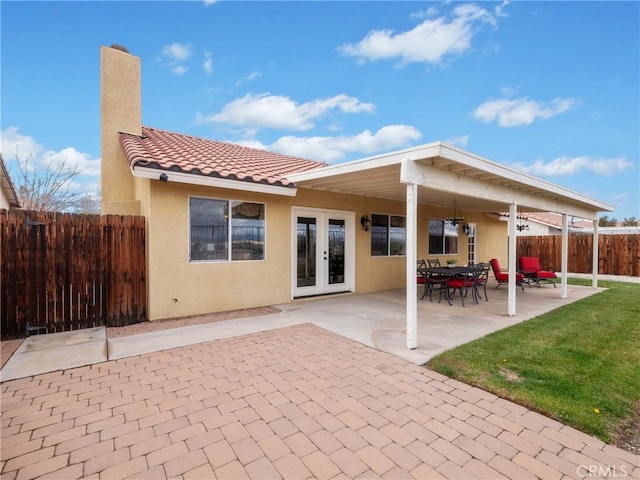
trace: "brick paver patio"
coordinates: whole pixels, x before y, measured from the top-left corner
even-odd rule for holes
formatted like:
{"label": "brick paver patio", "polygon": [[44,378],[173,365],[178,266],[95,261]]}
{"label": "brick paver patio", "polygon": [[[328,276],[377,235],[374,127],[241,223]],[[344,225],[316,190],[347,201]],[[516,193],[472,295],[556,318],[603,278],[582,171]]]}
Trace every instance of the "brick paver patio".
{"label": "brick paver patio", "polygon": [[55,478],[60,479],[86,478],[101,479],[136,478],[162,479],[311,478],[515,478],[639,478],[638,457],[510,402],[320,328],[306,324],[102,363],[3,383],[1,387],[1,479]]}

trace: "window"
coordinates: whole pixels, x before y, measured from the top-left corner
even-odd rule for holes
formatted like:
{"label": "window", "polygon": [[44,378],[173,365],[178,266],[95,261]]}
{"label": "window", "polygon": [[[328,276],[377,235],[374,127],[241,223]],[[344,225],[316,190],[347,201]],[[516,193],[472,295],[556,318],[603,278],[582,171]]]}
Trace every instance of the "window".
{"label": "window", "polygon": [[265,205],[258,203],[198,198],[191,198],[189,206],[190,230],[190,261],[199,261],[264,260],[265,228]]}
{"label": "window", "polygon": [[456,254],[458,253],[458,226],[449,221],[443,220],[429,220],[429,255]]}
{"label": "window", "polygon": [[406,235],[406,222],[405,217],[401,216],[381,214],[372,214],[371,225],[371,256],[392,256],[405,255]]}

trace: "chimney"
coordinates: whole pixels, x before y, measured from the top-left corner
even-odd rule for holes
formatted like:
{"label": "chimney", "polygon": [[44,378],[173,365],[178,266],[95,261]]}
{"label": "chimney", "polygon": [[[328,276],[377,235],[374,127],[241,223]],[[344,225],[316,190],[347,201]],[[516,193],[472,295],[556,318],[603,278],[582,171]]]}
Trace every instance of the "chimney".
{"label": "chimney", "polygon": [[142,135],[141,102],[141,70],[139,57],[129,54],[127,49],[117,44],[110,47],[101,46],[101,179],[102,214],[140,215],[140,203],[136,196],[136,182],[119,141],[119,131],[138,135]]}

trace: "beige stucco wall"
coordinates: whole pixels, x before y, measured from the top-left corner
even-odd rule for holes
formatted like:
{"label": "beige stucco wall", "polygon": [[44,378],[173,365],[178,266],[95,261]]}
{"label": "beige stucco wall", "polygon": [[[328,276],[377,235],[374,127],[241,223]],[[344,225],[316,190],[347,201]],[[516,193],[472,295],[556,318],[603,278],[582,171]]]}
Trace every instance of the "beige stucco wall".
{"label": "beige stucco wall", "polygon": [[141,115],[141,76],[140,59],[116,48],[101,46],[101,153],[101,209],[103,214],[141,215],[141,198],[136,190],[137,185],[119,141],[119,132],[133,133],[138,135],[142,134]]}
{"label": "beige stucco wall", "polygon": [[[356,219],[355,235],[356,249],[355,291],[361,293],[405,287],[405,257],[370,257],[370,235],[360,227],[359,220],[362,215],[374,213],[405,214],[405,203],[377,199],[299,189],[296,197],[285,197],[149,180],[148,235],[148,313],[151,320],[285,303],[291,301],[291,219],[293,206],[354,211]],[[189,196],[266,203],[266,257],[265,261],[203,262],[189,262]],[[505,224],[477,215],[479,258],[489,261],[488,254],[505,235]],[[447,211],[421,206],[418,212],[419,258],[428,257],[427,231],[429,218],[443,218]],[[467,250],[466,237],[461,235],[458,261],[466,261]],[[474,220],[470,214],[468,222]]]}

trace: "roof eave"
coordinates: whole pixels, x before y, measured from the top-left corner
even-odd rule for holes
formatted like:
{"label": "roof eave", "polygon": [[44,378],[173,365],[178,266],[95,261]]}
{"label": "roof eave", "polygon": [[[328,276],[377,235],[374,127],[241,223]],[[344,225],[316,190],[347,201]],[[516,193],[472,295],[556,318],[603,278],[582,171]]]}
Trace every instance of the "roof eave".
{"label": "roof eave", "polygon": [[415,161],[438,157],[459,163],[500,177],[507,178],[511,181],[559,196],[572,199],[574,203],[579,203],[588,211],[614,211],[614,207],[608,204],[533,176],[464,150],[442,142],[435,142],[398,151],[299,173],[288,174],[286,178],[302,187],[304,183],[333,176],[363,171],[374,168],[397,164],[401,164],[404,160]]}
{"label": "roof eave", "polygon": [[234,180],[167,170],[138,166],[133,166],[132,171],[135,177],[159,180],[162,173],[167,176],[166,181],[186,184],[245,191],[284,196],[296,196],[297,190],[296,186],[287,187],[246,181],[238,180]]}
{"label": "roof eave", "polygon": [[17,194],[16,190],[13,184],[8,172],[1,154],[0,155],[0,187],[4,191],[7,198],[11,207],[17,208],[21,207]]}

